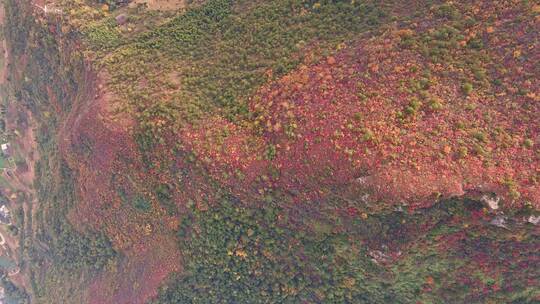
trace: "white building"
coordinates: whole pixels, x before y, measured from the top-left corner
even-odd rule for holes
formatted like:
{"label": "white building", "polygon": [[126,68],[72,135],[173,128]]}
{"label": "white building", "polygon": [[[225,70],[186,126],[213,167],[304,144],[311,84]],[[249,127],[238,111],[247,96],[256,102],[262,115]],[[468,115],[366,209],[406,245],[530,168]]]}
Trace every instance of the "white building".
{"label": "white building", "polygon": [[5,144],[1,144],[1,148],[2,152],[4,155],[8,155],[9,151],[10,145],[9,143],[3,143]]}
{"label": "white building", "polygon": [[7,224],[7,225],[11,224],[11,218],[10,211],[6,205],[4,204],[3,203],[0,207],[0,223],[3,224]]}

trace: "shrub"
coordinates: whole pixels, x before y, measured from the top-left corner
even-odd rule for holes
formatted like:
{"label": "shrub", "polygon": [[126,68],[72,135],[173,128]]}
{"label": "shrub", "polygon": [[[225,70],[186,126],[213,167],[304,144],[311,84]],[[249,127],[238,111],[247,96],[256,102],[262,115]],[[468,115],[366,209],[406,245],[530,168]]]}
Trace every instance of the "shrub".
{"label": "shrub", "polygon": [[158,200],[163,207],[167,212],[168,214],[172,215],[176,213],[177,211],[177,207],[173,199],[173,193],[172,193],[174,190],[172,186],[168,184],[162,183],[164,184],[159,184],[156,188],[155,192]]}
{"label": "shrub", "polygon": [[463,146],[460,146],[458,150],[458,154],[459,158],[463,159],[467,157],[468,155],[468,148]]}
{"label": "shrub", "polygon": [[474,151],[477,156],[483,157],[487,156],[487,152],[482,145],[481,145],[477,143],[473,145],[473,147]]}
{"label": "shrub", "polygon": [[412,116],[416,115],[416,114],[420,108],[421,108],[422,104],[418,98],[414,97],[410,100],[410,101],[407,107],[406,105],[404,112],[405,112],[405,114]]}
{"label": "shrub", "polygon": [[478,50],[483,48],[484,45],[482,40],[479,38],[474,38],[476,39],[472,39],[467,42],[467,45],[469,48]]}
{"label": "shrub", "polygon": [[435,98],[433,98],[432,100],[431,98],[429,105],[431,110],[437,111],[442,109],[443,107],[443,105],[439,99]]}
{"label": "shrub", "polygon": [[473,138],[480,142],[484,143],[487,142],[487,137],[485,133],[481,131],[476,131],[472,133]]}
{"label": "shrub", "polygon": [[452,20],[456,20],[460,18],[461,14],[457,8],[451,3],[446,3],[442,5],[441,5],[436,9],[435,14],[437,17],[442,18],[446,18]]}
{"label": "shrub", "polygon": [[365,130],[364,128],[364,133],[362,139],[365,141],[370,141],[374,140],[375,135],[374,135],[373,131],[370,131],[372,130],[366,128]]}
{"label": "shrub", "polygon": [[472,93],[473,89],[473,85],[470,83],[467,82],[462,85],[462,90],[465,95],[470,95]]}
{"label": "shrub", "polygon": [[276,146],[272,144],[269,144],[267,148],[265,154],[265,158],[269,160],[271,160],[275,159],[277,153]]}
{"label": "shrub", "polygon": [[139,195],[138,197],[137,195],[133,201],[133,204],[134,208],[135,208],[142,211],[146,211],[150,210],[151,206],[150,202],[145,199],[144,197]]}
{"label": "shrub", "polygon": [[91,24],[87,26],[82,30],[85,42],[89,45],[89,47],[95,50],[103,50],[113,48],[119,46],[121,42],[121,36],[119,32],[113,19],[109,19],[102,22]]}

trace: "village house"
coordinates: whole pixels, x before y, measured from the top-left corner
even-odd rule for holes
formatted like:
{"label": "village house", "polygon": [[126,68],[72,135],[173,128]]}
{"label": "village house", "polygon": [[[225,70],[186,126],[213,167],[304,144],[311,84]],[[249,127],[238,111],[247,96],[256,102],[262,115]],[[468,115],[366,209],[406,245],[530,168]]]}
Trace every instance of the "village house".
{"label": "village house", "polygon": [[10,155],[10,145],[9,143],[5,143],[0,145],[2,153],[5,157],[9,157]]}
{"label": "village house", "polygon": [[5,204],[2,204],[0,207],[0,223],[3,224],[10,225],[11,223],[11,216],[10,211],[8,208]]}

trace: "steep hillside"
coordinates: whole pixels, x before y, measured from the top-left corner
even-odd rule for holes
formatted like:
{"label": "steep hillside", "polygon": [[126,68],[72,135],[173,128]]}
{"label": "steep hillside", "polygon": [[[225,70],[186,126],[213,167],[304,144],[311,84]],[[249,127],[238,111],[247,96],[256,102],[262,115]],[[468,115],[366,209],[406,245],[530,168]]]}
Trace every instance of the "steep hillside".
{"label": "steep hillside", "polygon": [[[6,103],[13,112],[23,113],[35,131],[17,135],[29,142],[17,167],[31,166],[35,181],[27,194],[37,199],[12,203],[24,211],[14,224],[19,229],[21,270],[18,286],[25,289],[31,303],[532,303],[540,300],[539,220],[540,208],[540,41],[540,6],[531,1],[341,1],[337,0],[75,1],[4,0],[6,19],[4,30],[9,61]],[[11,114],[7,126],[22,126]]]}

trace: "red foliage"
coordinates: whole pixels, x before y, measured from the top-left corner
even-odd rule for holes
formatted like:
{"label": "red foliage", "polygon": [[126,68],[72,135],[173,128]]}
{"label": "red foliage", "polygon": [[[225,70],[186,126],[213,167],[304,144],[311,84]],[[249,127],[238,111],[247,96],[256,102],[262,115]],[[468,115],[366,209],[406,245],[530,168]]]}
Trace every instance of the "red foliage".
{"label": "red foliage", "polygon": [[179,255],[176,242],[172,239],[158,237],[136,245],[128,251],[123,253],[127,255],[117,267],[117,271],[104,273],[98,279],[91,284],[89,293],[90,295],[89,304],[115,303],[122,304],[142,304],[146,303],[148,299],[156,296],[158,289],[163,281],[166,280],[172,271],[176,272],[180,270]]}
{"label": "red foliage", "polygon": [[[461,81],[451,71],[456,67],[443,63],[432,63],[417,51],[402,49],[400,34],[388,33],[376,39],[365,40],[313,66],[303,66],[276,82],[262,88],[250,101],[250,109],[255,115],[253,130],[243,129],[219,118],[212,118],[200,128],[184,133],[182,138],[208,166],[213,176],[239,192],[276,188],[297,195],[298,201],[323,197],[350,183],[371,192],[371,200],[411,204],[413,209],[431,204],[439,197],[460,196],[468,192],[494,192],[506,198],[508,205],[520,206],[527,200],[540,205],[539,156],[536,151],[539,144],[540,124],[536,123],[540,114],[540,103],[534,102],[536,95],[510,95],[511,87],[505,93],[480,88],[466,97],[461,91]],[[526,61],[507,56],[508,49],[531,49],[531,32],[516,28],[511,23],[502,25],[500,30],[516,32],[519,39],[516,46],[508,47],[509,37],[487,38],[487,49],[494,62],[504,59],[514,78],[504,78],[505,85],[519,86],[530,92],[538,92],[538,79],[519,76],[534,73],[534,59],[540,54],[529,51]],[[423,79],[423,70],[431,70],[430,87],[426,91],[429,97],[413,116],[402,114],[418,94],[407,90],[408,81]],[[512,8],[502,6],[503,12],[493,12],[500,8],[494,4],[476,12],[478,19],[487,19],[495,13],[517,16]],[[265,160],[265,151],[270,147],[275,150],[275,156]],[[435,99],[443,105],[434,110],[427,104]],[[226,130],[222,143],[216,143],[216,137]],[[528,137],[530,144],[523,144]]]}
{"label": "red foliage", "polygon": [[[75,174],[76,191],[79,199],[77,207],[70,210],[69,216],[77,227],[88,226],[107,234],[116,250],[123,254],[117,265],[113,265],[114,271],[108,271],[99,276],[90,287],[90,303],[145,303],[150,298],[156,295],[158,288],[171,273],[179,271],[181,264],[179,260],[180,254],[176,242],[174,232],[178,225],[171,218],[163,212],[148,213],[136,211],[131,204],[135,195],[142,195],[153,204],[157,204],[153,193],[153,187],[157,184],[171,182],[170,176],[166,178],[149,169],[143,162],[131,134],[129,118],[114,119],[109,111],[111,96],[98,92],[95,100],[76,100],[59,133],[60,151]],[[93,92],[92,81],[89,81],[89,91]],[[128,198],[122,198],[122,190]]]}

